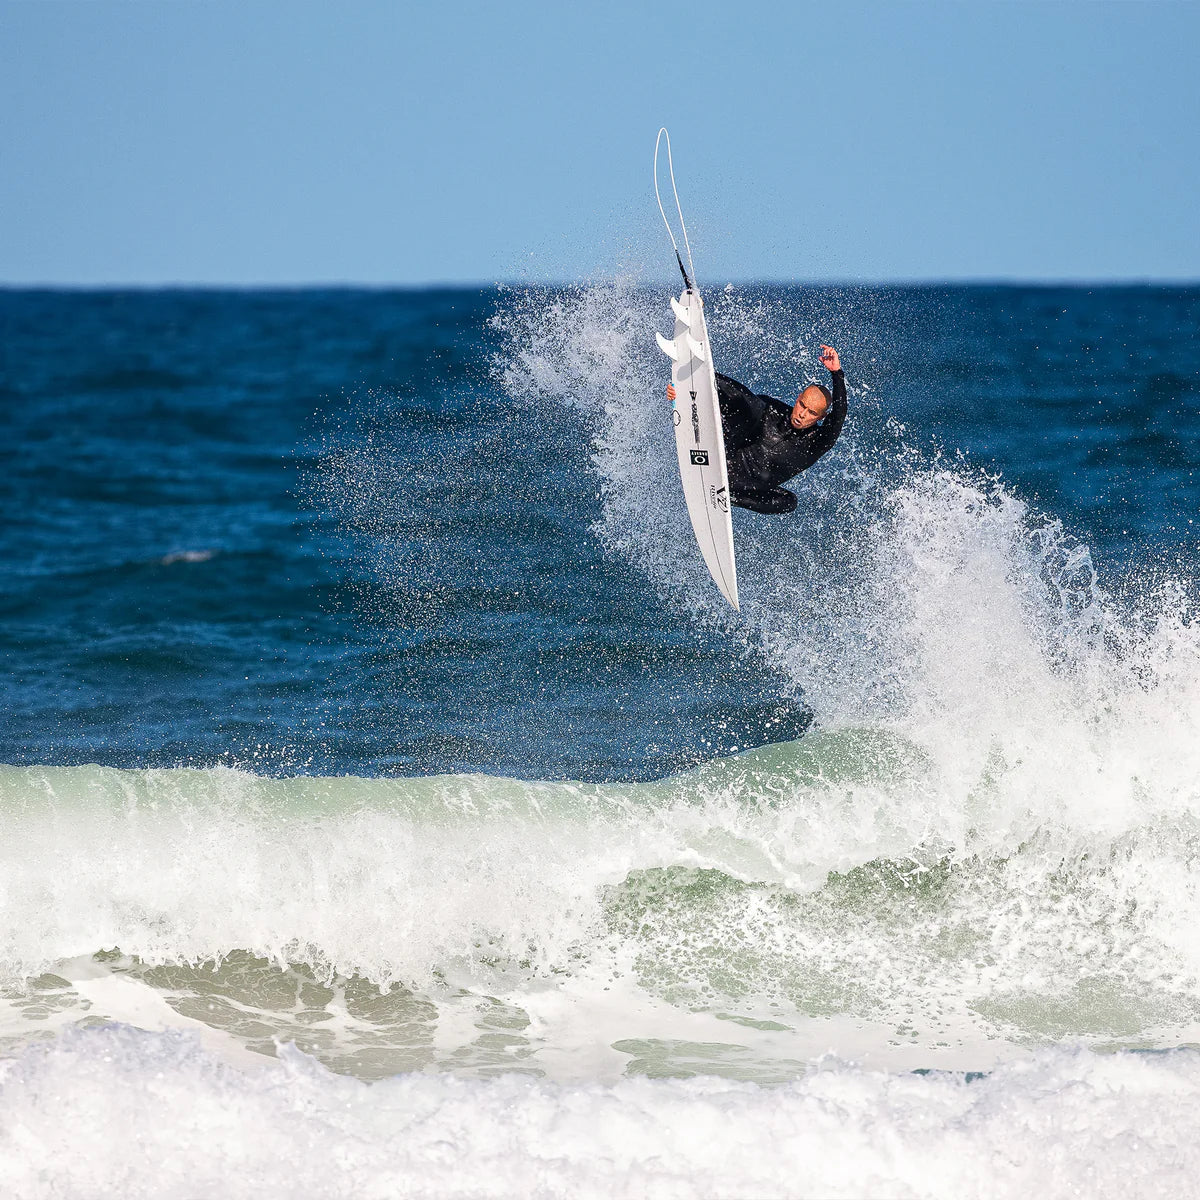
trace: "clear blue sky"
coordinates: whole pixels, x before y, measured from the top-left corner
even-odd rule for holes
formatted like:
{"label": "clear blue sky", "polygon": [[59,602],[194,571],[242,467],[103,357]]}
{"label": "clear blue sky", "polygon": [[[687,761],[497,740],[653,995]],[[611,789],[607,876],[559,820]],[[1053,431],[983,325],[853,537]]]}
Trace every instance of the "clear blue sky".
{"label": "clear blue sky", "polygon": [[0,283],[404,283],[578,279],[629,269],[665,276],[670,256],[651,192],[650,162],[657,126],[668,125],[702,279],[1200,279],[1200,3],[1165,0],[835,4],[769,3],[754,0],[567,3],[341,2],[0,0]]}

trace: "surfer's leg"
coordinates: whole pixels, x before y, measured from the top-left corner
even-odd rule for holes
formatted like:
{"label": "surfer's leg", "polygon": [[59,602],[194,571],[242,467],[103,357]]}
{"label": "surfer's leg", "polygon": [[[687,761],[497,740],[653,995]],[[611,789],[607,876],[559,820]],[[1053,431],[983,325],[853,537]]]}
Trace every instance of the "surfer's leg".
{"label": "surfer's leg", "polygon": [[798,504],[797,497],[788,490],[776,487],[765,490],[740,491],[731,485],[731,499],[733,504],[755,512],[772,515],[785,514],[795,511]]}
{"label": "surfer's leg", "polygon": [[735,505],[757,512],[768,514],[782,514],[794,511],[798,502],[794,494],[773,484],[770,475],[770,470],[763,447],[756,443],[728,456],[727,465],[731,501]]}
{"label": "surfer's leg", "polygon": [[770,490],[776,483],[772,478],[764,447],[758,441],[730,452],[727,448],[727,471],[732,493],[762,493]]}

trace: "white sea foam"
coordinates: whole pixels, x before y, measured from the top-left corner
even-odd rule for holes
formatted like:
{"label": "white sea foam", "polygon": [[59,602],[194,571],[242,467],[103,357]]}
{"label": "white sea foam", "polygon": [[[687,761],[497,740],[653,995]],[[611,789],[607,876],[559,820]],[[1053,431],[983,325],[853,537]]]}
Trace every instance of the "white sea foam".
{"label": "white sea foam", "polygon": [[[608,1048],[641,1041],[627,1052],[651,1063],[671,1039],[745,1046],[759,1078],[766,1051],[796,1061],[831,1048],[915,1065],[908,1049],[921,1047],[925,1064],[990,1065],[1006,1045],[1084,1036],[1100,1043],[1174,1045],[1195,1035],[1198,966],[1193,930],[1200,909],[1194,821],[1130,814],[1118,828],[1110,812],[1062,811],[1053,822],[1019,807],[981,805],[969,829],[925,756],[903,743],[842,731],[753,752],[659,784],[592,786],[453,777],[426,780],[266,779],[231,770],[126,772],[97,768],[0,768],[0,801],[9,833],[0,852],[0,957],[10,989],[46,970],[72,979],[61,963],[112,947],[146,965],[218,962],[239,949],[280,964],[308,964],[318,975],[416,987],[451,1024],[461,996],[504,998],[535,1069],[574,1078],[568,1057],[604,1046],[610,1075],[629,1061]],[[459,1045],[441,1033],[440,1061],[452,1068]],[[191,978],[183,990],[229,989],[218,980]],[[100,1004],[91,1014],[135,1020],[130,1010]],[[482,1036],[472,1016],[465,1041]]]}
{"label": "white sea foam", "polygon": [[159,560],[162,565],[172,565],[178,563],[201,563],[209,561],[215,556],[216,551],[208,548],[203,550],[190,550],[174,551],[164,556]]}
{"label": "white sea foam", "polygon": [[886,1075],[830,1060],[798,1082],[774,1089],[714,1079],[561,1086],[510,1075],[486,1081],[409,1074],[373,1085],[331,1075],[297,1050],[285,1049],[277,1066],[247,1075],[210,1056],[186,1035],[148,1035],[122,1026],[71,1035],[0,1065],[0,1189],[8,1196],[231,1197],[559,1196],[734,1197],[1094,1197],[1189,1195],[1200,1166],[1200,1057],[1186,1050],[1155,1056],[1050,1050],[968,1083],[959,1075]]}

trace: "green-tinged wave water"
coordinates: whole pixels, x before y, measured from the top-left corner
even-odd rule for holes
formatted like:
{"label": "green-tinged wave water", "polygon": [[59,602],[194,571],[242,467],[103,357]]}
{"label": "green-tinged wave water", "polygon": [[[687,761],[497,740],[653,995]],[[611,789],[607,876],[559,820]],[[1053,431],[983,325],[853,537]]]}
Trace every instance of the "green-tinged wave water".
{"label": "green-tinged wave water", "polygon": [[374,1077],[404,1069],[556,1071],[557,1057],[594,1042],[611,1063],[657,1075],[711,1071],[770,1081],[788,1077],[837,1030],[866,1053],[985,1065],[1011,1048],[1082,1038],[1102,1046],[1166,1046],[1190,1040],[1200,1013],[1193,931],[1200,888],[1200,827],[1186,810],[1132,804],[1122,825],[1081,805],[1053,820],[1005,803],[1003,776],[992,765],[963,804],[927,752],[891,732],[848,729],[736,755],[656,783],[603,785],[454,776],[385,779],[260,777],[232,769],[123,771],[97,767],[0,769],[5,927],[1,951],[10,1044],[73,1023],[116,1017],[152,1025],[197,1023],[240,1050],[271,1053],[277,1040],[294,1040],[337,1070]]}

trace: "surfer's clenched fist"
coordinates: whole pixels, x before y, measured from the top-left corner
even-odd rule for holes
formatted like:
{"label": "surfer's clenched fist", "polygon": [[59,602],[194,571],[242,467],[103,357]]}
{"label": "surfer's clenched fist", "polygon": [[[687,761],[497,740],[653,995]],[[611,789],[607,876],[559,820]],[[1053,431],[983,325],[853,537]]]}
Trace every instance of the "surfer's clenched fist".
{"label": "surfer's clenched fist", "polygon": [[821,362],[832,372],[836,372],[841,370],[840,358],[837,351],[830,346],[821,344]]}

